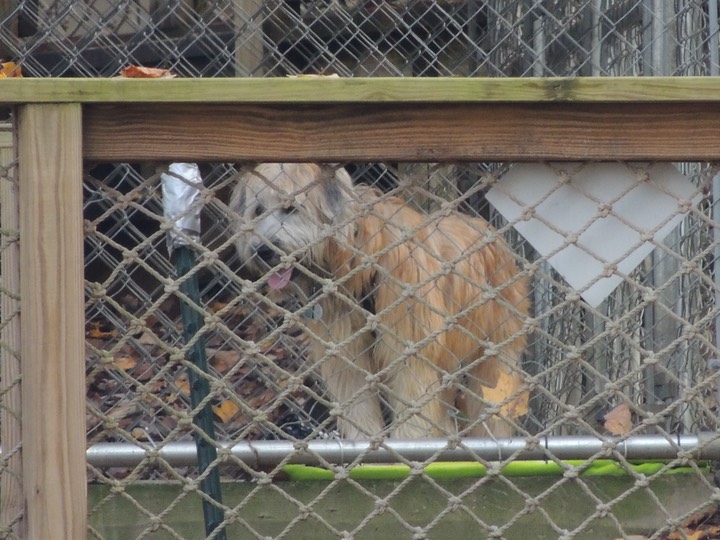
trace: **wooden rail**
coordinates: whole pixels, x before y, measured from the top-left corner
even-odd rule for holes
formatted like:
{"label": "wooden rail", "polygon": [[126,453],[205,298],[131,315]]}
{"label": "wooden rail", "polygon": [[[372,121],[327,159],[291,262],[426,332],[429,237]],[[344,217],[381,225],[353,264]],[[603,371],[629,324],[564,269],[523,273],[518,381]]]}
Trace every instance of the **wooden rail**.
{"label": "wooden rail", "polygon": [[311,77],[267,78],[161,79],[118,79],[5,79],[0,86],[0,103],[10,104],[75,102],[80,103],[343,103],[460,102],[585,102],[714,102],[720,101],[720,79],[713,77],[639,77],[517,78],[318,78]]}
{"label": "wooden rail", "polygon": [[430,161],[455,160],[720,160],[720,78],[522,79],[299,79],[128,80],[10,79],[0,80],[0,105],[16,105],[19,121],[20,257],[23,383],[23,443],[26,538],[82,539],[86,534],[84,339],[82,261],[82,160],[137,161],[345,160]]}
{"label": "wooden rail", "polygon": [[428,161],[451,160],[482,161],[505,160],[686,160],[713,161],[720,158],[720,79],[707,77],[682,78],[464,79],[170,79],[162,80],[113,79],[5,80],[0,85],[0,103],[82,103],[83,109],[84,159],[97,161],[132,161],[351,160]]}
{"label": "wooden rail", "polygon": [[179,161],[402,161],[406,162],[451,160],[460,161],[594,160],[610,159],[630,160],[711,161],[720,158],[720,104],[692,103],[659,104],[655,103],[567,103],[517,104],[499,103],[393,103],[275,105],[127,104],[86,106],[84,157],[96,161],[164,160]]}

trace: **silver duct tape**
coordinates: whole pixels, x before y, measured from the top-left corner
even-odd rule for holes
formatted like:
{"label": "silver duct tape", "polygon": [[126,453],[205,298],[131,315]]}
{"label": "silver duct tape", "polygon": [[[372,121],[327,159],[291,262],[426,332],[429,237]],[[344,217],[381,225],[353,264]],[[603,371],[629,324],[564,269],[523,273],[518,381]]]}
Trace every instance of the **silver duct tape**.
{"label": "silver duct tape", "polygon": [[198,165],[193,163],[173,163],[169,167],[167,172],[161,174],[164,216],[172,222],[173,226],[168,232],[168,249],[170,254],[178,247],[190,244],[188,238],[199,241],[201,226],[200,217],[202,206],[199,202],[201,194],[202,180]]}

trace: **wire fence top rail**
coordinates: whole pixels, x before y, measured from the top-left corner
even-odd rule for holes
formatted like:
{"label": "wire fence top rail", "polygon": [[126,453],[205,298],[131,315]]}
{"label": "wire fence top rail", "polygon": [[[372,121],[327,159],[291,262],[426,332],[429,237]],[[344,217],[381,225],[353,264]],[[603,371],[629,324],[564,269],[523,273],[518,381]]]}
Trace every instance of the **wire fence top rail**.
{"label": "wire fence top rail", "polygon": [[[253,468],[291,464],[320,465],[328,463],[357,465],[370,463],[466,461],[582,460],[611,459],[617,460],[672,459],[714,460],[720,458],[720,436],[710,432],[693,435],[640,435],[628,437],[567,436],[526,438],[518,437],[493,440],[485,438],[403,440],[399,439],[388,439],[380,443],[368,440],[351,440],[347,439],[296,441],[238,441],[217,443],[226,464],[236,465],[238,460]],[[175,467],[197,465],[197,453],[193,443],[168,443],[155,449],[150,445],[145,449],[133,443],[115,443],[96,443],[87,450],[87,462],[94,467],[135,467],[146,459],[158,458]]]}
{"label": "wire fence top rail", "polygon": [[72,78],[4,79],[0,85],[0,104],[80,102],[84,103],[154,103],[163,102],[186,103],[337,103],[361,102],[370,103],[438,103],[496,103],[519,102],[558,103],[691,102],[720,102],[720,77],[568,77],[546,78],[425,78],[365,78],[298,77],[293,78],[133,79],[119,78],[91,79]]}

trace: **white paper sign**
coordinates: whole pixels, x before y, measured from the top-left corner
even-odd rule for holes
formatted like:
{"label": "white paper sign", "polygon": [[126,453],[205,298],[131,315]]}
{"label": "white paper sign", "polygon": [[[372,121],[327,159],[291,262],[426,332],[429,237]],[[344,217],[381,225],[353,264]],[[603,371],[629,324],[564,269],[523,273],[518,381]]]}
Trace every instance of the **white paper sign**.
{"label": "white paper sign", "polygon": [[697,188],[670,163],[641,164],[609,163],[563,163],[559,164],[517,164],[487,193],[487,199],[566,280],[590,306],[596,307],[619,285],[623,275],[629,274],[682,219],[692,205],[701,199]]}

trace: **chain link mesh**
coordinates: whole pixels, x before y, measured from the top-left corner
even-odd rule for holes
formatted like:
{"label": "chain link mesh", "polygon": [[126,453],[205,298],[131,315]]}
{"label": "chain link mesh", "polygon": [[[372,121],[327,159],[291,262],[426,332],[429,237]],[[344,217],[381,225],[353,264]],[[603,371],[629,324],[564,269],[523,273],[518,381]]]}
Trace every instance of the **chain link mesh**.
{"label": "chain link mesh", "polygon": [[17,190],[17,164],[14,153],[12,122],[0,123],[0,272],[2,279],[0,287],[0,440],[2,447],[2,455],[0,459],[0,534],[5,538],[19,538],[19,523],[23,514],[21,443],[21,395],[20,391],[21,369],[19,354],[20,342],[19,311],[19,234]]}
{"label": "chain link mesh", "polygon": [[[517,257],[519,271],[532,275],[533,316],[521,332],[533,331],[522,365],[512,369],[523,381],[499,397],[488,393],[483,423],[499,412],[513,425],[513,433],[532,441],[551,435],[610,435],[615,429],[607,415],[621,404],[627,406],[627,434],[657,434],[671,441],[677,434],[717,430],[717,349],[714,339],[716,285],[711,270],[717,248],[709,189],[716,170],[702,165],[687,166],[695,198],[701,198],[667,239],[654,243],[654,250],[598,308],[590,308],[539,253],[484,198],[489,186],[500,185],[513,166],[503,164],[416,164],[353,167],[354,184],[368,183],[379,188],[379,202],[398,195],[428,219],[404,230],[413,235],[449,210],[486,218],[508,242]],[[178,305],[177,283],[167,255],[158,174],[152,169],[119,165],[90,170],[86,179],[88,374],[88,430],[90,442],[128,442],[157,450],[172,442],[191,441],[193,427]],[[204,190],[204,231],[195,272],[201,284],[205,323],[201,332],[208,346],[212,403],[220,440],[307,440],[338,437],[338,421],[352,417],[350,403],[334,402],[321,375],[328,356],[315,357],[309,341],[327,339],[320,329],[334,319],[313,320],[312,306],[321,304],[329,284],[317,268],[305,263],[314,246],[290,253],[296,269],[326,285],[319,292],[274,296],[267,283],[284,262],[258,276],[232,247],[245,233],[232,233],[232,220],[247,232],[272,215],[288,211],[288,201],[240,213],[238,207],[228,207],[229,191],[239,176],[232,166],[208,166]],[[112,483],[121,495],[136,503],[130,489],[135,480],[151,478],[179,479],[194,473],[151,458],[133,469],[93,468],[92,480]],[[292,452],[268,471],[259,471],[228,454],[231,465],[223,469],[227,477],[259,483],[247,501],[228,509],[228,521],[268,487],[296,457]],[[383,380],[363,371],[363,385],[384,396],[386,435],[409,417],[391,415],[400,391],[386,376],[413,352],[398,350]],[[469,489],[471,493],[498,479],[525,502],[508,523],[493,525],[474,517],[479,529],[501,536],[537,508],[530,494],[509,479],[496,475],[476,481]],[[308,506],[276,486],[273,491],[299,512],[279,537],[292,537],[296,521],[311,518],[323,524],[331,537],[344,534],[312,508],[328,496],[321,492]],[[357,532],[387,510],[387,501],[340,472],[327,490],[350,481],[354,493],[373,501],[374,508],[358,526]],[[398,493],[414,488],[418,476],[440,493],[447,489],[400,453],[393,457],[418,472],[397,486]],[[459,508],[472,512],[460,499],[421,526],[405,525],[421,537]],[[599,510],[584,517],[566,537],[582,537],[595,521],[613,513]],[[345,294],[340,294],[349,314],[353,302],[360,304],[365,323],[387,315]],[[632,488],[609,503],[588,487],[584,493],[598,508],[619,503],[640,488]],[[462,430],[467,419],[451,404],[452,424]],[[527,393],[527,410],[517,414],[510,406]],[[329,226],[317,243],[335,236],[342,223]],[[513,461],[512,457],[497,464],[474,456],[492,471]],[[625,169],[636,175],[646,171],[645,165],[628,164]],[[381,216],[373,204],[362,208],[360,215]],[[274,193],[282,179],[266,178],[268,191]],[[687,461],[679,457],[663,466],[663,473]],[[437,398],[430,388],[419,405]],[[633,465],[618,453],[621,464],[630,472]],[[380,268],[382,281],[393,280],[386,269]],[[317,456],[331,471],[341,469]],[[379,258],[366,255],[371,264],[380,265]],[[348,371],[356,358],[346,358]],[[398,331],[379,324],[380,331]],[[645,476],[632,472],[640,484]],[[621,534],[624,526],[615,518]]]}
{"label": "chain link mesh", "polygon": [[166,2],[89,0],[84,2],[21,0],[3,3],[3,23],[0,29],[0,55],[21,59],[26,73],[35,76],[114,76],[127,64],[152,65],[167,68],[182,76],[259,76],[307,73],[335,73],[342,76],[463,76],[700,75],[717,68],[717,20],[712,19],[710,2],[651,2],[643,0],[527,1],[429,1],[401,0],[390,2],[356,1],[300,1],[286,2],[187,0]]}
{"label": "chain link mesh", "polygon": [[[0,3],[0,58],[19,61],[26,76],[112,77],[129,64],[163,67],[183,77],[325,75],[354,76],[451,76],[716,75],[718,71],[718,8],[711,3],[636,0],[536,1],[236,1],[19,0]],[[231,221],[251,227],[279,209],[271,206],[249,219],[227,205],[241,169],[239,165],[204,164],[203,229],[194,276],[200,281],[204,336],[210,363],[210,399],[220,441],[292,440],[297,447],[277,464],[258,469],[219,447],[223,477],[246,487],[241,498],[227,497],[223,508],[228,529],[256,538],[365,538],[386,526],[409,538],[448,537],[454,517],[461,514],[479,534],[492,538],[514,537],[534,515],[538,534],[560,538],[591,538],[599,523],[608,523],[615,537],[636,533],[621,511],[622,502],[641,495],[664,517],[653,525],[655,539],[676,528],[680,537],[689,514],[704,507],[693,501],[678,514],[656,490],[668,472],[685,466],[708,502],[718,497],[703,465],[680,454],[652,472],[640,470],[618,451],[610,452],[630,481],[621,490],[600,493],[585,471],[608,456],[600,453],[579,464],[564,462],[549,452],[546,460],[559,466],[560,475],[548,481],[499,474],[517,455],[497,461],[471,455],[486,473],[453,488],[427,471],[439,454],[419,463],[393,452],[393,462],[407,466],[408,475],[378,490],[350,474],[362,457],[345,466],[314,456],[333,475],[308,495],[283,482],[289,465],[311,440],[339,438],[338,422],[350,417],[347,400],[335,401],[320,373],[327,356],[312,353],[319,335],[312,307],[318,299],[279,298],[266,291],[271,272],[258,277],[235,251]],[[528,295],[532,307],[521,333],[529,339],[521,362],[507,372],[520,381],[503,394],[483,394],[483,422],[502,415],[515,434],[536,446],[545,436],[605,436],[620,428],[624,435],[654,434],[673,442],[678,434],[717,431],[719,355],[716,341],[717,251],[712,165],[692,163],[678,165],[694,184],[694,201],[677,227],[634,268],[602,304],[591,308],[543,256],[514,229],[520,218],[507,220],[486,199],[486,192],[513,171],[513,163],[377,164],[348,164],[354,183],[375,186],[381,201],[397,194],[423,218],[397,233],[402,240],[449,212],[480,217],[509,245],[517,271],[532,280]],[[150,452],[137,466],[89,466],[90,481],[111,489],[90,505],[91,537],[112,538],[104,522],[108,512],[139,516],[136,525],[123,531],[127,538],[196,538],[200,529],[183,529],[181,517],[198,493],[198,469],[172,465],[158,453],[173,444],[194,441],[194,418],[179,303],[183,298],[165,242],[170,223],[163,217],[159,170],[147,164],[95,164],[85,171],[86,351],[88,444],[129,443]],[[3,508],[0,530],[11,539],[23,509],[5,504],[15,476],[19,446],[8,445],[17,413],[9,399],[19,391],[19,375],[8,370],[18,359],[7,332],[16,318],[17,291],[8,289],[8,270],[3,266],[3,379],[0,384]],[[367,390],[380,396],[386,435],[404,421],[424,414],[422,405],[440,399],[433,391],[408,403],[405,417],[392,415],[405,398],[386,378],[368,372],[356,400]],[[442,394],[453,427],[461,430],[478,419],[463,416],[460,397],[471,375],[461,369],[455,373],[458,395]],[[304,265],[307,248],[283,261],[324,286],[319,294],[331,295],[340,282]],[[137,487],[149,479],[173,481],[184,488],[166,497],[147,498]],[[341,301],[350,312],[360,306],[365,330],[376,330],[376,306],[343,293]],[[4,224],[12,199],[3,194],[2,264],[17,245],[17,228]],[[359,517],[336,521],[334,500],[355,502]],[[550,501],[577,497],[580,506],[562,516],[547,509]],[[256,519],[269,503],[286,518],[274,527]],[[1,182],[12,186],[16,165],[12,156],[0,162]],[[434,498],[442,502],[420,515],[406,508]],[[391,280],[376,258],[365,256],[360,260]],[[488,494],[504,492],[504,515]],[[408,359],[408,348],[397,348],[393,363]],[[360,209],[388,225],[370,203]],[[620,409],[623,427],[611,424]],[[478,512],[478,500],[493,511]],[[349,371],[357,359],[345,358]]]}

